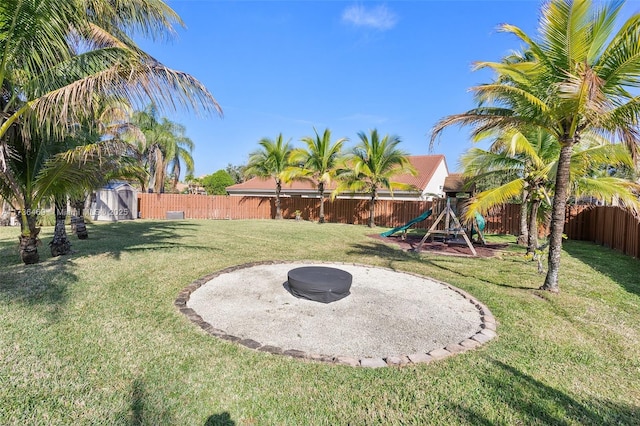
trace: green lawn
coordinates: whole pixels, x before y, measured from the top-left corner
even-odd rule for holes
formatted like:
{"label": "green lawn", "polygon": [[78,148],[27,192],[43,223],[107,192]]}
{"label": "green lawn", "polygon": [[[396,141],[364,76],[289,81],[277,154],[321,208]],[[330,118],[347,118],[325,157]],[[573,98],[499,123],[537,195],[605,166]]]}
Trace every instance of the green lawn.
{"label": "green lawn", "polygon": [[[575,425],[636,424],[640,423],[640,262],[589,243],[566,241],[558,296],[535,290],[544,281],[533,262],[527,262],[517,247],[492,260],[408,254],[366,236],[373,231],[366,227],[289,221],[138,221],[127,223],[89,225],[90,240],[73,240],[75,255],[50,259],[48,249],[52,228],[42,230],[41,264],[23,267],[17,254],[18,228],[0,228],[0,424],[342,425],[381,424]],[[427,275],[466,290],[487,305],[498,320],[498,338],[479,349],[427,365],[411,365],[400,368],[367,369],[302,361],[255,351],[211,337],[190,322],[172,305],[179,291],[195,279],[228,266],[254,261],[303,259],[364,263]]]}

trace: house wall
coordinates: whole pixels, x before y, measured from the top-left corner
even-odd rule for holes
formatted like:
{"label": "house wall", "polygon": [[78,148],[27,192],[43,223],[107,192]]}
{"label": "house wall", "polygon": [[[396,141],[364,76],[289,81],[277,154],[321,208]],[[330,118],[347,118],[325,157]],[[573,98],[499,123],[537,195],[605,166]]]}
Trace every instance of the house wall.
{"label": "house wall", "polygon": [[443,188],[445,179],[449,174],[445,161],[441,161],[434,173],[432,177],[423,191],[421,198],[425,200],[431,200],[434,194],[440,197],[444,196]]}

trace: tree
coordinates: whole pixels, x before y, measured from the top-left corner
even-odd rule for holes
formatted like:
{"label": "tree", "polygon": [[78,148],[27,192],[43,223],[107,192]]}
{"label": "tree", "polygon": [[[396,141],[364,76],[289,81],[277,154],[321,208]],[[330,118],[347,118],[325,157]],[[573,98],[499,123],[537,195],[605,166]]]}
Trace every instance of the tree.
{"label": "tree", "polygon": [[321,137],[314,127],[315,137],[305,137],[300,140],[306,144],[306,149],[301,148],[293,150],[290,159],[291,163],[300,167],[291,169],[287,176],[292,179],[307,180],[312,182],[318,190],[320,201],[319,223],[324,223],[325,220],[324,213],[325,189],[332,181],[337,173],[341,158],[341,154],[344,143],[349,139],[341,138],[333,142],[331,140],[331,132],[327,127],[324,131]]}
{"label": "tree", "polygon": [[167,148],[168,169],[170,170],[171,184],[171,192],[177,192],[177,187],[182,171],[182,164],[184,164],[187,174],[193,174],[195,167],[194,160],[192,156],[192,152],[194,148],[194,144],[192,140],[185,136],[186,129],[184,126],[175,124],[176,133],[177,133],[175,138]]}
{"label": "tree", "polygon": [[386,188],[393,194],[393,189],[414,189],[413,186],[392,180],[396,175],[409,173],[415,176],[417,172],[408,160],[406,153],[397,148],[401,141],[399,137],[386,135],[380,139],[376,128],[370,132],[370,137],[363,132],[358,133],[360,140],[359,144],[354,147],[351,154],[345,156],[345,168],[341,170],[338,176],[340,183],[333,194],[337,194],[342,191],[363,192],[369,194],[369,216],[368,227],[375,227],[375,201],[376,203],[379,188]]}
{"label": "tree", "polygon": [[486,214],[492,207],[519,199],[521,203],[521,228],[520,237],[527,246],[527,253],[534,252],[537,247],[537,223],[538,211],[544,199],[549,197],[551,191],[552,171],[559,152],[559,145],[551,135],[538,129],[522,132],[515,130],[502,132],[497,136],[488,150],[474,148],[467,151],[461,158],[461,164],[464,168],[463,174],[471,183],[497,175],[502,182],[477,194],[467,207],[466,218],[471,219],[476,212]]}
{"label": "tree", "polygon": [[[533,253],[538,247],[537,235],[538,211],[543,204],[551,204],[550,198],[553,193],[560,143],[542,129],[531,129],[522,133],[516,130],[504,132],[496,137],[489,150],[474,148],[466,152],[461,159],[465,176],[472,182],[496,175],[504,179],[503,183],[487,189],[477,194],[469,205],[466,214],[467,218],[472,218],[475,212],[486,214],[492,207],[519,199],[522,201],[527,237],[527,253]],[[624,179],[592,174],[592,170],[601,170],[608,167],[627,167],[633,164],[632,156],[623,144],[608,144],[596,135],[586,134],[574,148],[571,160],[570,186],[572,195],[576,197],[592,196],[604,201],[620,200],[622,204],[636,210],[640,205],[632,191],[640,188],[632,182]]]}
{"label": "tree", "polygon": [[250,154],[248,163],[244,171],[248,175],[253,175],[264,178],[274,178],[276,185],[275,191],[276,195],[276,219],[282,219],[281,198],[282,183],[288,180],[288,172],[291,165],[289,160],[292,149],[289,141],[284,142],[281,132],[275,140],[268,138],[264,138],[259,141],[260,149]]}
{"label": "tree", "polygon": [[14,186],[8,186],[5,181],[0,181],[0,193],[17,209],[28,209],[20,212],[22,235],[30,238],[21,238],[20,253],[24,263],[36,263],[39,259],[37,248],[37,240],[40,229],[36,225],[40,204],[53,198],[56,212],[56,226],[51,247],[53,255],[67,254],[71,248],[64,229],[64,220],[66,216],[66,195],[77,195],[85,191],[102,185],[110,176],[127,174],[135,168],[127,154],[127,145],[119,141],[111,139],[101,139],[95,135],[88,134],[80,127],[76,135],[69,135],[61,140],[48,140],[32,131],[30,146],[7,144],[13,154],[6,163],[7,170],[15,177]]}
{"label": "tree", "polygon": [[35,174],[27,177],[31,182],[24,187],[25,177],[15,174],[32,168],[32,161],[44,162],[43,153],[53,152],[47,145],[58,143],[75,131],[76,125],[93,116],[105,97],[116,96],[135,104],[150,101],[169,106],[180,105],[220,112],[220,108],[205,87],[190,75],[167,68],[138,48],[127,34],[135,33],[143,36],[162,37],[173,33],[173,25],[182,23],[177,15],[162,1],[133,0],[126,2],[114,2],[106,0],[72,0],[61,2],[49,0],[3,0],[0,4],[0,155],[0,184],[9,195],[15,208],[19,210],[22,227],[20,246],[25,260],[37,259],[38,230],[35,225],[38,209],[32,202],[42,196],[23,191],[34,187]]}
{"label": "tree", "polygon": [[226,187],[233,185],[235,182],[231,176],[224,170],[219,170],[214,173],[203,177],[200,182],[209,195],[227,195]]}
{"label": "tree", "polygon": [[67,237],[65,229],[65,221],[67,214],[67,197],[78,210],[75,226],[79,239],[86,239],[88,235],[84,221],[82,207],[86,198],[86,193],[103,185],[114,179],[122,178],[127,179],[140,179],[144,174],[144,170],[137,165],[134,157],[129,156],[129,150],[127,146],[113,140],[99,141],[89,144],[85,141],[77,146],[50,158],[41,171],[38,180],[38,186],[42,194],[53,193],[55,213],[55,225],[53,239],[49,244],[52,256],[65,255],[71,253],[71,244]]}
{"label": "tree", "polygon": [[133,124],[141,131],[137,133],[138,150],[141,154],[140,160],[148,169],[149,179],[147,188],[151,191],[158,193],[164,192],[167,175],[167,171],[170,171],[171,191],[175,192],[181,171],[181,163],[185,163],[187,174],[192,174],[194,170],[194,161],[191,154],[194,147],[194,142],[185,135],[186,131],[185,127],[164,117],[160,117],[156,106],[152,104],[146,107],[144,111],[135,112],[132,119]]}
{"label": "tree", "polygon": [[543,4],[537,40],[529,36],[518,27],[505,23],[500,30],[516,35],[525,45],[524,51],[517,59],[499,62],[479,62],[476,69],[489,68],[497,74],[495,82],[471,88],[480,106],[464,113],[445,117],[434,126],[431,139],[432,144],[444,129],[451,125],[472,125],[474,135],[493,129],[505,129],[535,127],[544,129],[559,141],[561,148],[558,158],[548,255],[549,268],[542,289],[559,292],[558,279],[566,205],[569,188],[570,163],[574,145],[580,141],[583,134],[589,131],[606,135],[611,140],[620,140],[634,149],[638,141],[638,123],[640,119],[640,101],[632,88],[640,86],[640,14],[636,13],[620,26],[615,22],[624,2],[593,5],[590,0],[553,0]]}
{"label": "tree", "polygon": [[234,165],[230,163],[226,166],[225,170],[234,180],[234,184],[243,183],[245,180],[245,175],[244,171],[246,167],[247,166],[239,165]]}
{"label": "tree", "polygon": [[637,215],[640,211],[640,184],[633,180],[632,174],[619,173],[617,172],[624,169],[629,170],[634,168],[634,161],[631,154],[626,146],[622,144],[611,144],[600,136],[592,134],[583,134],[580,143],[575,145],[571,159],[569,189],[569,195],[576,200],[587,199],[604,204],[615,205],[631,211]]}

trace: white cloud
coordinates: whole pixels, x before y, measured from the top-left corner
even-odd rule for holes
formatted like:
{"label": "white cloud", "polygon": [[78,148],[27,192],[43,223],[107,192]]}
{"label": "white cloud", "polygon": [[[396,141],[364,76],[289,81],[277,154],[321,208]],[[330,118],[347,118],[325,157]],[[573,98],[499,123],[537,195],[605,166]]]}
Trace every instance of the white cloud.
{"label": "white cloud", "polygon": [[367,8],[364,6],[359,4],[357,5],[353,5],[345,9],[342,15],[342,21],[359,27],[368,27],[383,31],[388,30],[394,27],[398,20],[397,16],[384,5],[380,5],[372,8]]}

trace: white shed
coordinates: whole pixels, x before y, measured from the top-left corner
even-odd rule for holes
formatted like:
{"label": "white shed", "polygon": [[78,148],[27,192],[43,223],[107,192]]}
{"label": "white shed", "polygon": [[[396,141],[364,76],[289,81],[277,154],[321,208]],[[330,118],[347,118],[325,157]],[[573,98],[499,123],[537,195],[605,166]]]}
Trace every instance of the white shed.
{"label": "white shed", "polygon": [[137,190],[129,184],[125,182],[112,182],[92,194],[90,204],[90,216],[92,220],[101,221],[108,221],[131,220],[137,218]]}

